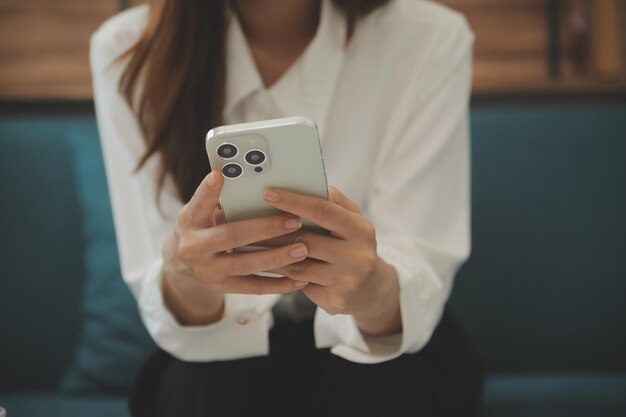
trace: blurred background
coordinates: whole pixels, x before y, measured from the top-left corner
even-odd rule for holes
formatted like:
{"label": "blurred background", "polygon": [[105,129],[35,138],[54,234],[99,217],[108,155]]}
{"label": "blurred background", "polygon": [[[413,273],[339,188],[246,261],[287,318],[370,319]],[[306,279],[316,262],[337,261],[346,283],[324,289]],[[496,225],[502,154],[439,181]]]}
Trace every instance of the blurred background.
{"label": "blurred background", "polygon": [[[444,0],[444,4],[464,14],[476,35],[471,113],[472,133],[472,256],[458,274],[450,305],[483,359],[488,375],[485,393],[485,416],[516,417],[570,416],[626,417],[626,86],[626,0]],[[106,0],[0,0],[0,323],[0,407],[6,408],[8,416],[128,415],[124,398],[140,365],[154,346],[141,325],[133,299],[120,278],[115,239],[94,114],[88,58],[89,35],[109,16],[141,2]]]}
{"label": "blurred background", "polygon": [[[477,96],[511,94],[582,93],[624,93],[626,89],[624,32],[624,0],[440,0],[444,4],[464,13],[476,34],[474,90]],[[87,63],[88,37],[106,18],[125,8],[142,2],[125,0],[93,0],[86,2],[75,0],[0,0],[0,98],[4,101],[89,101],[91,97],[90,75]]]}

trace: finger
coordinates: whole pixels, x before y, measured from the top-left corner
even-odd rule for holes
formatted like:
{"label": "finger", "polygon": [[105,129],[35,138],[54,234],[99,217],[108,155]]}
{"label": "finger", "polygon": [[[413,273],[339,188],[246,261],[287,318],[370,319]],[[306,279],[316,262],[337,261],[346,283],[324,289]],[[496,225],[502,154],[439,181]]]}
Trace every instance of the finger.
{"label": "finger", "polygon": [[315,241],[317,237],[326,236],[314,232],[308,231],[304,229],[299,230],[285,235],[252,243],[253,246],[268,247],[277,247],[284,246],[288,244],[297,243],[310,243]]}
{"label": "finger", "polygon": [[179,221],[185,226],[195,228],[201,228],[213,226],[213,215],[215,207],[219,202],[219,198],[223,183],[223,178],[220,172],[216,170],[211,172],[205,177],[197,188],[194,194],[188,203],[184,206],[179,215]]}
{"label": "finger", "polygon": [[321,307],[324,303],[323,302],[327,297],[329,291],[327,287],[322,286],[312,283],[311,283],[306,286],[302,288],[302,291],[307,298],[317,305]]}
{"label": "finger", "polygon": [[218,225],[225,224],[226,222],[225,216],[222,209],[220,205],[218,204],[215,208],[213,212],[213,218],[212,216],[213,223],[214,225]]}
{"label": "finger", "polygon": [[275,294],[282,294],[291,292],[306,287],[307,283],[302,281],[295,281],[288,278],[278,278],[266,277],[255,275],[250,275],[246,276],[233,276],[229,277],[225,280],[223,290],[225,293],[238,294],[252,294],[256,295]]}
{"label": "finger", "polygon": [[333,202],[316,197],[291,192],[286,190],[273,188],[268,188],[264,194],[265,201],[269,204],[279,209],[310,220],[326,229],[336,233],[339,237],[350,238],[359,235],[361,227],[360,224],[363,220],[361,216],[348,210]]}
{"label": "finger", "polygon": [[287,266],[287,265],[304,260],[307,256],[307,249],[305,245],[299,243],[278,248],[270,249],[264,249],[250,252],[242,253],[235,252],[222,254],[214,258],[214,267],[218,274],[223,276],[244,275],[256,274],[262,272]]}
{"label": "finger", "polygon": [[333,202],[341,206],[354,213],[361,214],[360,208],[340,191],[336,187],[332,186],[329,189],[329,201]]}
{"label": "finger", "polygon": [[334,267],[330,264],[309,259],[282,267],[267,271],[283,275],[293,280],[307,282],[326,287],[331,286],[336,284],[336,276]]}
{"label": "finger", "polygon": [[302,230],[259,242],[252,243],[255,246],[265,247],[269,248],[280,247],[292,244],[301,243],[305,244],[308,249],[308,257],[334,264],[341,264],[352,255],[349,242],[330,236],[308,231]]}
{"label": "finger", "polygon": [[213,227],[200,231],[201,235],[205,239],[206,249],[209,253],[216,253],[248,245],[254,242],[272,238],[295,231],[302,227],[302,223],[299,218],[289,214],[270,216],[260,218],[252,219],[217,225]]}

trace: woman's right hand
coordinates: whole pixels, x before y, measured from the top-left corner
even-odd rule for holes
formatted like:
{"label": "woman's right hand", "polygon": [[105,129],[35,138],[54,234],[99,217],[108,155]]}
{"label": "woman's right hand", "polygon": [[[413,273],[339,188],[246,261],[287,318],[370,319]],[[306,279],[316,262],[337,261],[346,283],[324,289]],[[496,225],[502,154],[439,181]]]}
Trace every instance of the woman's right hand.
{"label": "woman's right hand", "polygon": [[225,224],[219,206],[219,198],[224,179],[219,171],[213,171],[205,177],[192,198],[180,211],[175,225],[164,243],[162,254],[164,263],[162,285],[165,303],[180,323],[186,325],[206,325],[217,321],[223,316],[224,293],[251,294],[282,294],[300,289],[307,284],[284,277],[278,278],[253,275],[262,271],[273,270],[304,260],[307,256],[307,247],[302,243],[291,244],[276,248],[244,253],[226,252],[231,249],[262,241],[297,231],[301,226],[301,221],[298,217],[288,214],[241,221]]}

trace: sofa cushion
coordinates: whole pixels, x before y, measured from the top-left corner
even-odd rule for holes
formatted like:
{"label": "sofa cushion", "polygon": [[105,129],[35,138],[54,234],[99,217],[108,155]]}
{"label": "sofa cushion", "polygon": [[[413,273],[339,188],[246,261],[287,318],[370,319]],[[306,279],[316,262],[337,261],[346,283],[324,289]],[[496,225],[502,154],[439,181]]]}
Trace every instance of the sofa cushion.
{"label": "sofa cushion", "polygon": [[76,187],[82,212],[82,225],[84,244],[86,275],[82,306],[84,315],[82,333],[73,363],[61,384],[61,391],[65,393],[82,394],[123,394],[127,392],[137,371],[147,356],[155,347],[139,317],[135,300],[121,277],[115,234],[97,128],[95,122],[88,125],[69,129],[67,139],[73,146]]}
{"label": "sofa cushion", "polygon": [[5,408],[7,417],[123,417],[130,417],[128,405],[124,398],[78,397],[72,397],[56,395],[48,393],[23,393],[10,395],[0,394],[0,406]]}
{"label": "sofa cushion", "polygon": [[0,189],[3,197],[0,206],[0,266],[0,390],[47,389],[54,387],[63,371],[71,361],[81,324],[80,301],[84,271],[78,196],[74,187],[73,152],[64,134],[68,125],[92,124],[91,117],[67,117],[60,120],[56,117],[4,116],[0,120]]}
{"label": "sofa cushion", "polygon": [[485,398],[486,402],[485,417],[587,417],[591,416],[612,417],[626,417],[626,374],[570,374],[566,373],[556,374],[522,374],[511,375],[494,375],[488,378],[485,389]]}

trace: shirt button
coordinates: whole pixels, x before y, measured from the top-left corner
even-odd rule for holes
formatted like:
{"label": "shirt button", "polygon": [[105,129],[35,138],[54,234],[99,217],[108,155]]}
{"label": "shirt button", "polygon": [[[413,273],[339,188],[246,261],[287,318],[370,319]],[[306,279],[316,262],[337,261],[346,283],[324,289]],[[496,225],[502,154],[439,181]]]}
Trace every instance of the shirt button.
{"label": "shirt button", "polygon": [[237,317],[236,320],[239,325],[245,325],[249,322],[249,318],[248,317],[244,315],[241,315]]}

